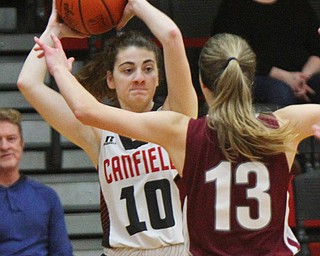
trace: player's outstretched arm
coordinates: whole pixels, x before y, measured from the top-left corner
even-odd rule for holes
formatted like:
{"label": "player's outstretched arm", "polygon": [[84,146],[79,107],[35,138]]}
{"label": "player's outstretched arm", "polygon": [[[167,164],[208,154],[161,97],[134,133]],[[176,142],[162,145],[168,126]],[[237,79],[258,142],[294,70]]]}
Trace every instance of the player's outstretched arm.
{"label": "player's outstretched arm", "polygon": [[320,104],[299,104],[297,105],[292,105],[278,110],[274,113],[280,121],[285,124],[289,123],[292,128],[294,133],[298,135],[293,143],[297,145],[304,139],[308,137],[313,136],[318,129],[318,124],[320,124]]}

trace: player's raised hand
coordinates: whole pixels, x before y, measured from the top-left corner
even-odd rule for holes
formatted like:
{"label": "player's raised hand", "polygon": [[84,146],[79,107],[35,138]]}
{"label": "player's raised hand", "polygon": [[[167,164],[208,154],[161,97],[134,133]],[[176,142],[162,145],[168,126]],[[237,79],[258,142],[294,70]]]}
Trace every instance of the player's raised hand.
{"label": "player's raised hand", "polygon": [[44,55],[46,59],[46,64],[49,72],[52,74],[56,68],[63,66],[69,70],[70,72],[72,69],[72,65],[74,61],[74,57],[68,58],[67,58],[62,46],[61,42],[57,36],[55,34],[51,33],[51,38],[54,44],[53,46],[50,46],[37,37],[34,37],[34,41],[40,46],[35,49],[36,50],[42,50]]}

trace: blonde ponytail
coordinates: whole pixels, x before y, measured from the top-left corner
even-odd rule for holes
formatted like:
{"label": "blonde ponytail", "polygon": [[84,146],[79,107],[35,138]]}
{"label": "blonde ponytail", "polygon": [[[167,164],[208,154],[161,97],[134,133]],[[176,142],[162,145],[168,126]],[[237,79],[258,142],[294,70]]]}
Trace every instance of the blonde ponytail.
{"label": "blonde ponytail", "polygon": [[221,148],[224,154],[228,160],[233,161],[241,155],[252,160],[258,160],[267,155],[283,152],[288,149],[284,146],[284,141],[291,139],[291,134],[287,126],[275,129],[267,126],[257,119],[253,110],[251,93],[252,85],[256,64],[256,58],[253,51],[245,40],[238,36],[230,34],[218,34],[208,40],[201,53],[199,63],[200,73],[202,81],[212,92],[214,99],[213,104],[209,107],[208,118],[207,118],[209,127],[216,130]]}

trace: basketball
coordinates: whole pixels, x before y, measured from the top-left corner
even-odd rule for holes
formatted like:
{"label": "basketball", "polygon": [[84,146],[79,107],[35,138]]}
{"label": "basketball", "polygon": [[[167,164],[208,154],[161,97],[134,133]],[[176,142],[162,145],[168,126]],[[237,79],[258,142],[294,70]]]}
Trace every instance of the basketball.
{"label": "basketball", "polygon": [[56,0],[56,9],[58,14],[65,24],[71,28],[75,30],[84,34],[91,35],[95,35],[102,34],[110,30],[116,26],[122,16],[127,0]]}

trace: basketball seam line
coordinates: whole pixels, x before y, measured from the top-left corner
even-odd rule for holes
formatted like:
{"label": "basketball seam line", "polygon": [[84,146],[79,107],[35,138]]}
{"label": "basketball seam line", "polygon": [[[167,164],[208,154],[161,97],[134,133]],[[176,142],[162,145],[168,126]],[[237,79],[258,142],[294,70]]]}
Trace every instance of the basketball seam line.
{"label": "basketball seam line", "polygon": [[113,26],[115,26],[115,22],[113,18],[113,16],[107,5],[104,0],[101,0],[101,1],[105,7],[108,13],[111,20]]}
{"label": "basketball seam line", "polygon": [[86,22],[85,24],[84,20],[81,7],[81,0],[79,0],[78,3],[79,12],[81,20],[82,23],[84,28],[87,32],[89,35],[90,33],[90,32],[86,25]]}

